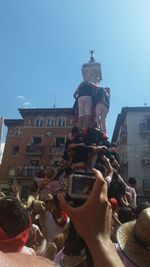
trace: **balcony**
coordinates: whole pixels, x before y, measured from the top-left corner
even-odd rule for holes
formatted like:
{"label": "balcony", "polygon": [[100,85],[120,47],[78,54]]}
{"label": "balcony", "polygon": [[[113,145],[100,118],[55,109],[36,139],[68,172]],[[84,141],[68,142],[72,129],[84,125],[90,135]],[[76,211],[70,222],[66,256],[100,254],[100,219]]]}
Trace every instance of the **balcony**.
{"label": "balcony", "polygon": [[48,154],[53,155],[63,155],[65,149],[65,145],[63,144],[56,145],[52,144],[54,145],[50,145],[50,153]]}
{"label": "balcony", "polygon": [[127,126],[125,126],[121,128],[120,136],[121,135],[127,135]]}
{"label": "balcony", "polygon": [[143,188],[146,192],[148,190],[149,192],[150,188],[150,179],[144,179],[143,182]]}
{"label": "balcony", "polygon": [[120,145],[125,146],[127,145],[127,135],[124,135],[120,136]]}
{"label": "balcony", "polygon": [[27,145],[26,150],[26,154],[29,154],[32,155],[30,154],[35,155],[42,155],[43,151],[43,146],[39,145],[31,144],[33,145]]}
{"label": "balcony", "polygon": [[150,127],[149,123],[145,121],[146,122],[141,122],[139,126],[139,130],[141,134],[148,133],[150,133]]}
{"label": "balcony", "polygon": [[149,159],[147,158],[141,160],[143,165],[146,166],[150,166],[150,156]]}
{"label": "balcony", "polygon": [[150,165],[150,145],[145,146],[147,147],[141,149],[141,160],[144,166],[145,165]]}
{"label": "balcony", "polygon": [[34,177],[38,175],[36,174],[38,174],[40,170],[40,166],[27,165],[23,167],[19,167],[18,172],[18,177]]}
{"label": "balcony", "polygon": [[123,127],[120,132],[120,144],[122,145],[126,145],[127,143],[127,128],[125,127]]}

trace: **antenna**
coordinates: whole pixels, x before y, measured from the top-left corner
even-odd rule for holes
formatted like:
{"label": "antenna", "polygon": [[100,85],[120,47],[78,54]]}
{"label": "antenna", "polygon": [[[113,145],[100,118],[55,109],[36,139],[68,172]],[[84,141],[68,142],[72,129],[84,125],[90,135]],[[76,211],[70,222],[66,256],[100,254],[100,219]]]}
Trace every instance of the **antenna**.
{"label": "antenna", "polygon": [[56,108],[56,94],[54,94],[54,101],[53,108]]}

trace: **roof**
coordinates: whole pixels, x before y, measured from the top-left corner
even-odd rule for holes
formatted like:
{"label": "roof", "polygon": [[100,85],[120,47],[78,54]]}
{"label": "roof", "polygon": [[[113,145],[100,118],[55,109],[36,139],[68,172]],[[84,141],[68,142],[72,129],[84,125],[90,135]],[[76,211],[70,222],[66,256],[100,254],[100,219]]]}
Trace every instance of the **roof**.
{"label": "roof", "polygon": [[27,108],[25,109],[18,109],[20,113],[23,118],[30,115],[34,115],[38,116],[36,115],[42,116],[55,115],[59,116],[60,115],[72,115],[72,108],[35,108],[29,109],[31,108]]}
{"label": "roof", "polygon": [[115,142],[117,138],[120,128],[122,125],[126,117],[127,113],[132,112],[150,112],[150,107],[149,107],[143,106],[145,107],[123,107],[121,111],[122,112],[118,114],[116,122],[114,129],[113,135],[112,138],[112,142]]}
{"label": "roof", "polygon": [[6,119],[5,118],[4,123],[7,127],[10,126],[22,126],[24,121],[23,119]]}

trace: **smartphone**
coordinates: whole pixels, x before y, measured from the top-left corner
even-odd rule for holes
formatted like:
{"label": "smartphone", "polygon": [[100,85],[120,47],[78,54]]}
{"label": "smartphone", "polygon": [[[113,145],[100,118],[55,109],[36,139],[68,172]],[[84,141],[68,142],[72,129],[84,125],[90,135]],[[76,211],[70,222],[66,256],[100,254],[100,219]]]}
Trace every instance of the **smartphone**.
{"label": "smartphone", "polygon": [[76,199],[87,199],[89,195],[90,194],[95,180],[95,176],[91,173],[86,173],[86,172],[84,173],[75,173],[70,175],[69,180],[69,185],[68,194],[71,198]]}

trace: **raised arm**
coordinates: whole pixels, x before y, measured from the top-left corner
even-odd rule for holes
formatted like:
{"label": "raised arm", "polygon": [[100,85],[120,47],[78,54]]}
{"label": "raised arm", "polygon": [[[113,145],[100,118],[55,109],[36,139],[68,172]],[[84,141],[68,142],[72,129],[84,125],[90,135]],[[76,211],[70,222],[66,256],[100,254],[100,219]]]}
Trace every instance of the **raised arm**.
{"label": "raised arm", "polygon": [[58,195],[59,200],[62,208],[68,215],[74,224],[75,227],[80,236],[84,239],[91,253],[95,267],[122,267],[124,266],[118,255],[112,242],[110,238],[111,228],[111,224],[112,212],[107,196],[107,184],[100,172],[94,169],[93,171],[96,177],[96,180],[92,191],[88,199],[85,204],[78,208],[74,208],[69,205],[64,199],[62,195]]}

